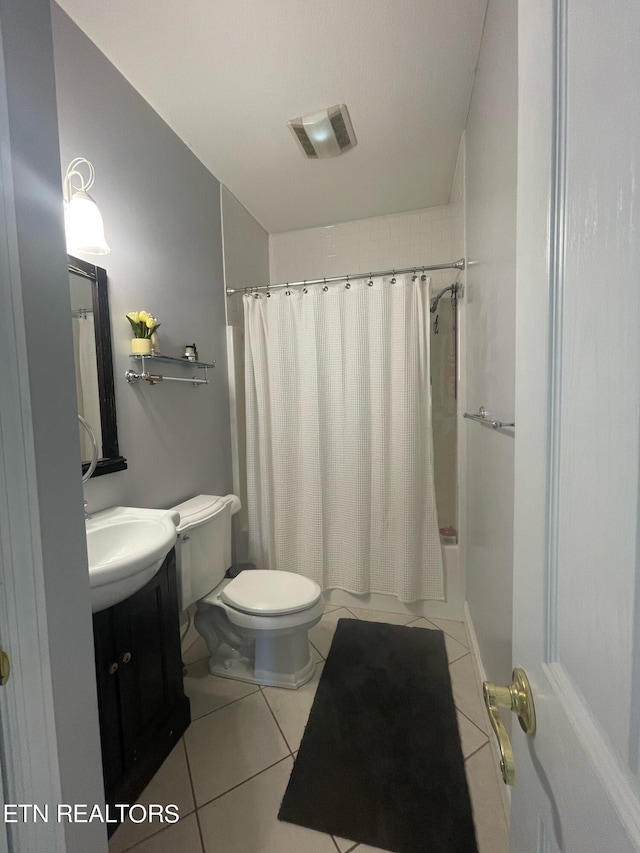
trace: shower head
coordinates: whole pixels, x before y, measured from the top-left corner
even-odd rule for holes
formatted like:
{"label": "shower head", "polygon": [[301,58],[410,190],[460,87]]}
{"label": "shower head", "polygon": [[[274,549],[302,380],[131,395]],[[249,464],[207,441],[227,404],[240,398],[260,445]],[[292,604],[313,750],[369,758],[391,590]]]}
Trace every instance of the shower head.
{"label": "shower head", "polygon": [[437,309],[439,301],[446,292],[451,291],[452,293],[452,297],[455,297],[458,291],[459,285],[457,282],[444,288],[434,297],[430,301],[430,313],[435,313]]}

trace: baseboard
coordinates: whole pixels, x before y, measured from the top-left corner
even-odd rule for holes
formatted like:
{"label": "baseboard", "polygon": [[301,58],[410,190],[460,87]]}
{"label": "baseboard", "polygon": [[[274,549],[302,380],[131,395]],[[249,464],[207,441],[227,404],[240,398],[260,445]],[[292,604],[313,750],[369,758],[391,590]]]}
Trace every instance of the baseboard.
{"label": "baseboard", "polygon": [[[483,702],[482,684],[487,679],[485,670],[480,653],[477,637],[468,604],[465,600],[464,607],[464,614],[470,645],[470,650],[475,662],[475,670],[478,690]],[[510,787],[504,784],[500,769],[500,751],[492,728],[489,727],[489,742],[494,760],[493,764],[501,792],[507,825],[510,828],[511,792]]]}

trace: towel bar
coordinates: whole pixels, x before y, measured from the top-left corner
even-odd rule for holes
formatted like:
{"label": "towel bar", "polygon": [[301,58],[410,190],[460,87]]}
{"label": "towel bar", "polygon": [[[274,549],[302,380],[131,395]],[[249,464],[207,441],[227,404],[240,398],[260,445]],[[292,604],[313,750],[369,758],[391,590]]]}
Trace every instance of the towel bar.
{"label": "towel bar", "polygon": [[498,429],[506,428],[515,429],[515,422],[505,422],[498,420],[492,420],[487,416],[487,412],[484,406],[482,406],[477,414],[464,413],[463,417],[474,421],[481,422],[497,430]]}

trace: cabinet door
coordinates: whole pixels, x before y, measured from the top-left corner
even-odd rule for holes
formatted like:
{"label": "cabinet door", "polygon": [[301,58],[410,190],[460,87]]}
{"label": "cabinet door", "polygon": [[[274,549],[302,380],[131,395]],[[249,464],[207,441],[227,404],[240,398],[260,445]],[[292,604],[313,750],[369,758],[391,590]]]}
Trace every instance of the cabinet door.
{"label": "cabinet door", "polygon": [[118,680],[119,665],[115,667],[117,662],[110,609],[94,614],[93,621],[96,673],[104,782],[107,792],[122,776],[125,768],[120,723]]}
{"label": "cabinet door", "polygon": [[173,549],[156,575],[144,588],[113,610],[113,626],[117,647],[121,721],[125,764],[129,766],[161,747],[163,739],[171,740],[173,729],[165,725],[171,720],[177,704],[187,702],[183,690],[175,569],[175,553]]}

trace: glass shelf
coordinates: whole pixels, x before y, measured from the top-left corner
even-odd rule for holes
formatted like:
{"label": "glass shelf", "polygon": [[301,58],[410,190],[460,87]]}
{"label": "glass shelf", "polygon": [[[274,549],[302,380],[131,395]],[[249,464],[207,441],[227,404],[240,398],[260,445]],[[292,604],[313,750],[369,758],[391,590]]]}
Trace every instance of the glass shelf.
{"label": "glass shelf", "polygon": [[194,361],[181,357],[173,357],[154,353],[150,354],[139,354],[130,354],[130,358],[141,359],[146,359],[162,363],[171,364],[180,364],[192,367],[206,369],[215,367],[215,362],[211,363],[207,363],[199,361]]}
{"label": "glass shelf", "polygon": [[[128,370],[124,373],[128,383],[132,384],[140,380],[145,380],[152,386],[164,381],[187,382],[196,387],[209,384],[207,370],[215,367],[215,362],[209,363],[194,361],[184,358],[174,357],[157,354],[149,354],[131,353],[129,357],[141,361],[141,372],[138,373],[132,370]],[[151,372],[149,362],[155,362],[159,364],[185,366],[194,369],[200,369],[204,371],[204,378],[173,376],[168,376],[158,373]]]}

